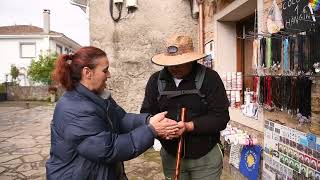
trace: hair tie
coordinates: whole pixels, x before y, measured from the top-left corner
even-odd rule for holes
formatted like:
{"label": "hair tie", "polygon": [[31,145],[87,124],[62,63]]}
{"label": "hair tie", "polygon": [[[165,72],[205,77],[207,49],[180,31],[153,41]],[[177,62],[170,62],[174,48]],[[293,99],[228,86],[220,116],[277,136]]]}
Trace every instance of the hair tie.
{"label": "hair tie", "polygon": [[66,63],[70,65],[72,63],[73,57],[75,55],[71,54],[67,54],[66,59]]}

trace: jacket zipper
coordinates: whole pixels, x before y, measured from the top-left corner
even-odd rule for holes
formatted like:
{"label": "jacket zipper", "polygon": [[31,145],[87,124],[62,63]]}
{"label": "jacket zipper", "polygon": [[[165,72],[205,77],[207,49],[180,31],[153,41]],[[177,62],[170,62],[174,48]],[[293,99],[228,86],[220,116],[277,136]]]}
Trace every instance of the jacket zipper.
{"label": "jacket zipper", "polygon": [[107,119],[109,123],[111,126],[112,132],[114,132],[114,129],[113,124],[109,116],[109,110],[110,102],[108,102],[106,116],[107,114]]}

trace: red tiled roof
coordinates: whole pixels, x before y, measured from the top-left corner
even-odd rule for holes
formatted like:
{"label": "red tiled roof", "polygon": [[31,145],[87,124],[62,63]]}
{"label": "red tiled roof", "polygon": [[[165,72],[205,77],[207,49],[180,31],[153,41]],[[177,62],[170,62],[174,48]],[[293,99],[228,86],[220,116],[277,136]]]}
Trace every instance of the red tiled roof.
{"label": "red tiled roof", "polygon": [[[0,35],[33,35],[46,34],[43,32],[43,28],[40,28],[36,26],[28,25],[15,25],[11,26],[0,26]],[[50,31],[50,34],[53,35],[61,35],[63,34],[54,31]]]}

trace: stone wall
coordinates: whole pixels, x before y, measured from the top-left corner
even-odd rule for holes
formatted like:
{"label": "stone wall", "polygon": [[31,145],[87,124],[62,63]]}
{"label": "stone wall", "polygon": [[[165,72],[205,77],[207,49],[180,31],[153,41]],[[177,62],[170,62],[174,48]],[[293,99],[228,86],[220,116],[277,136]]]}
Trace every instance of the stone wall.
{"label": "stone wall", "polygon": [[204,22],[204,42],[207,42],[214,39],[214,14],[222,10],[227,6],[235,0],[204,0],[203,4]]}
{"label": "stone wall", "polygon": [[209,0],[205,0],[203,5],[204,11],[203,9],[204,17],[204,41],[205,43],[209,41],[214,39],[214,26],[213,22],[214,22],[213,18],[214,14],[218,11],[218,8],[217,3],[213,2]]}
{"label": "stone wall", "polygon": [[[7,93],[7,100],[12,100],[16,101],[21,100],[26,100],[35,101],[33,100],[40,101],[49,101],[48,86],[8,86]],[[64,92],[63,91],[60,87],[58,90],[58,96],[62,96],[60,95]]]}
{"label": "stone wall", "polygon": [[320,136],[320,77],[316,77],[312,86],[311,103],[311,112],[312,110],[311,118],[312,116],[311,125],[311,132],[319,136]]}
{"label": "stone wall", "polygon": [[131,112],[135,112],[139,111],[144,95],[144,91],[147,80],[152,73],[160,69],[160,67],[153,65],[150,60],[152,56],[163,51],[165,46],[164,42],[166,38],[175,33],[186,33],[192,36],[194,40],[194,47],[197,47],[197,21],[191,17],[189,1],[185,0],[139,0],[139,5],[134,14],[127,15],[127,9],[123,6],[122,19],[116,24],[111,18],[109,10],[109,1],[101,0],[91,0],[89,5],[90,7],[90,37],[91,45],[99,47],[106,51],[111,62],[110,71],[112,76],[108,81],[108,85],[112,92],[112,95],[121,106],[126,110]]}

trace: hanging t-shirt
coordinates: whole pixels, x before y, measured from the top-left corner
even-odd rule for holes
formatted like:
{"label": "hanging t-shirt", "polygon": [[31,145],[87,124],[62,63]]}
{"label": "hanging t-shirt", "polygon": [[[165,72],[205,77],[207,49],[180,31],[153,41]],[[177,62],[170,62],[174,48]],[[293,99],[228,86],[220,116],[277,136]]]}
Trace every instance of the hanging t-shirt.
{"label": "hanging t-shirt", "polygon": [[266,66],[268,68],[270,68],[272,64],[272,48],[271,50],[272,46],[271,39],[269,36],[267,39],[266,37],[266,52],[265,56]]}
{"label": "hanging t-shirt", "polygon": [[252,63],[252,68],[253,70],[257,70],[258,64],[258,54],[259,42],[256,38],[254,41],[253,39],[253,48]]}
{"label": "hanging t-shirt", "polygon": [[266,55],[266,40],[267,39],[263,38],[261,39],[260,40],[260,57],[259,57],[260,59],[259,64],[261,67],[265,67],[266,65],[265,59],[266,57],[265,53]]}
{"label": "hanging t-shirt", "polygon": [[255,146],[244,146],[241,153],[240,166],[240,172],[250,180],[258,180],[260,163],[261,153],[262,148],[258,145],[253,145]]}

